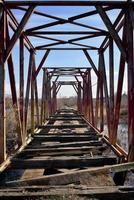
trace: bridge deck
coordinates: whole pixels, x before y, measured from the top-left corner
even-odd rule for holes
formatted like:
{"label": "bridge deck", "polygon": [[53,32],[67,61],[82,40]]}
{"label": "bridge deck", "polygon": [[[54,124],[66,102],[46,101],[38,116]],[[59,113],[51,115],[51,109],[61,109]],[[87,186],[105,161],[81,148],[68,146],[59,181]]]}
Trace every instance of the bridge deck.
{"label": "bridge deck", "polygon": [[[65,196],[68,199],[74,198],[74,195],[82,199],[86,197],[90,197],[107,199],[120,198],[125,199],[127,198],[132,199],[134,192],[134,187],[117,187],[113,179],[115,172],[124,171],[124,168],[120,167],[120,171],[118,163],[120,159],[114,152],[110,145],[105,143],[102,135],[101,135],[92,127],[84,119],[82,115],[78,115],[76,111],[70,110],[61,110],[54,115],[49,117],[47,123],[40,127],[33,137],[31,141],[24,149],[11,159],[11,164],[1,175],[1,180],[0,197],[9,199],[9,197],[17,198],[21,199],[29,197],[34,198],[42,196],[46,198],[51,196],[56,198],[56,196],[61,197]],[[71,198],[68,196],[73,195]]]}

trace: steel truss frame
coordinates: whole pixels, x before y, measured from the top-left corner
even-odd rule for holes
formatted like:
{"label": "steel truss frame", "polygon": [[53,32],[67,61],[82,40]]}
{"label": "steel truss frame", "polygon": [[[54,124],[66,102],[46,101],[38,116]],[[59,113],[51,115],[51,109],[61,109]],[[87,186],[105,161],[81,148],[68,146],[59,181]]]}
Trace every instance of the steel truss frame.
{"label": "steel truss frame", "polygon": [[[110,145],[117,147],[117,132],[119,121],[122,91],[124,76],[125,65],[127,66],[128,86],[128,138],[129,152],[127,157],[128,161],[134,161],[134,59],[133,44],[134,14],[134,2],[130,1],[6,1],[0,0],[0,79],[0,163],[6,162],[7,157],[6,150],[6,130],[5,126],[6,122],[5,99],[5,78],[6,62],[8,67],[12,97],[13,106],[17,123],[17,128],[19,139],[18,143],[21,148],[25,145],[28,137],[27,130],[27,121],[29,102],[31,97],[31,133],[33,134],[36,126],[34,118],[35,112],[37,124],[42,124],[47,117],[55,112],[57,108],[57,102],[56,97],[61,85],[68,84],[73,86],[77,94],[77,101],[78,111],[84,114],[84,116],[94,127],[98,128],[98,123],[99,111],[100,113],[100,122],[99,129],[101,133],[104,128],[104,106],[106,110],[107,121]],[[51,50],[81,50],[84,54],[89,62],[91,68],[82,69],[76,68],[58,68],[51,69],[43,68],[43,74],[42,91],[41,112],[39,109],[39,102],[37,84],[37,77],[47,58]],[[47,14],[36,10],[37,6],[94,6],[94,10],[65,19]],[[13,58],[13,49],[17,41],[20,41],[20,48],[19,52],[20,60],[19,73],[20,71],[19,92],[19,99],[17,96]],[[107,31],[81,23],[78,23],[77,20],[88,16],[92,16],[98,14],[103,21],[107,29]],[[85,31],[42,31],[43,28],[69,23],[80,27],[84,27],[91,30]],[[38,26],[25,30],[26,25],[31,16],[35,14],[38,16],[47,17],[56,21],[39,26]],[[120,52],[120,59],[116,99],[114,97],[114,60],[115,58],[113,46],[115,42]],[[26,94],[24,94],[24,49],[27,48],[29,52],[29,63],[26,88]],[[78,42],[93,37],[97,38],[101,36],[105,36],[105,38],[100,46],[98,47],[87,45]],[[96,101],[94,106],[91,75],[91,70],[94,70],[97,78],[97,82]],[[48,39],[53,42],[34,47],[30,41],[30,36],[37,38]],[[48,35],[75,35],[78,34],[82,36],[66,41],[47,36]],[[57,82],[60,75],[70,75],[75,77],[76,81],[74,82]],[[120,12],[113,24],[111,20],[107,14],[108,10],[120,9]],[[106,75],[105,56],[105,52],[108,47],[109,51],[109,83]],[[21,21],[18,22],[12,11],[13,9],[18,10],[23,10],[25,13]],[[89,50],[96,51],[98,52],[98,68],[94,63],[90,55]],[[35,54],[40,50],[45,51],[44,55],[37,67]],[[72,44],[76,46],[76,48],[63,48],[57,46],[61,44]],[[122,39],[118,34],[121,29],[123,29]],[[10,38],[10,28],[15,33]],[[55,81],[51,84],[52,77],[56,76]],[[126,156],[126,155],[120,147],[120,151]],[[81,76],[82,81],[78,80]]]}

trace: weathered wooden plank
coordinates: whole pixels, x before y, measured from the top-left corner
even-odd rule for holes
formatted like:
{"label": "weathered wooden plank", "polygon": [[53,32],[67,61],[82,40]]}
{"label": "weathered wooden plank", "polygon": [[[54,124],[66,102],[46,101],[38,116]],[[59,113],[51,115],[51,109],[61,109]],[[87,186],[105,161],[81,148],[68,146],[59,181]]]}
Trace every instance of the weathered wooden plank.
{"label": "weathered wooden plank", "polygon": [[61,157],[57,157],[49,158],[48,160],[47,156],[45,159],[45,157],[41,159],[21,159],[13,158],[11,163],[11,167],[15,169],[35,169],[42,168],[75,168],[80,167],[78,168],[85,167],[89,167],[105,165],[109,165],[114,164],[117,162],[116,157],[86,157],[70,156],[68,157],[65,156]]}
{"label": "weathered wooden plank", "polygon": [[25,170],[21,178],[23,181],[23,179],[34,178],[41,176],[43,176],[44,172],[44,169],[29,169]]}
{"label": "weathered wooden plank", "polygon": [[26,157],[24,158],[31,156],[49,156],[70,155],[77,155],[81,154],[81,155],[85,154],[85,153],[90,155],[91,151],[94,154],[99,154],[108,148],[104,147],[96,147],[95,149],[95,146],[87,147],[89,146],[85,146],[81,147],[75,147],[75,150],[73,147],[57,148],[47,148],[33,149],[35,148],[31,149],[26,149],[17,156],[18,158],[22,158]]}
{"label": "weathered wooden plank", "polygon": [[48,186],[33,186],[35,187],[31,187],[9,188],[0,190],[0,199],[9,199],[9,197],[13,197],[15,199],[19,198],[20,199],[25,199],[30,197],[33,199],[34,197],[37,198],[43,197],[47,199],[48,198],[52,198],[58,199],[63,198],[63,195],[66,198],[79,198],[84,199],[85,197],[92,198],[111,199],[120,199],[124,200],[129,199],[127,200],[132,200],[134,193],[134,188],[132,187],[122,187],[112,186],[96,187],[76,186],[59,186],[61,187],[56,186],[52,187],[53,186],[46,187]]}
{"label": "weathered wooden plank", "polygon": [[42,125],[38,126],[38,128],[47,129],[59,129],[72,128],[86,128],[89,126],[86,124],[68,124],[56,125],[52,125],[48,124],[43,126]]}
{"label": "weathered wooden plank", "polygon": [[[7,186],[26,186],[27,184],[30,185],[63,185],[73,183],[79,183],[81,178],[88,179],[89,181],[92,176],[94,177],[93,184],[96,178],[97,178],[97,174],[108,174],[112,172],[120,172],[134,169],[134,162],[132,163],[126,163],[114,165],[101,167],[95,168],[90,168],[82,170],[72,172],[68,173],[51,175],[52,176],[46,176],[38,177],[33,179],[25,180],[11,181],[6,183]],[[99,179],[99,182],[99,183],[95,185],[99,186],[104,186],[103,181],[100,181],[103,179]],[[91,185],[89,185],[91,188],[92,183],[91,181]],[[95,174],[95,178],[94,176]]]}
{"label": "weathered wooden plank", "polygon": [[43,136],[45,135],[41,136],[39,134],[39,136],[37,135],[35,136],[33,141],[32,142],[33,145],[36,144],[44,142],[55,142],[53,141],[66,142],[81,141],[97,140],[99,139],[98,135],[93,135],[89,136],[91,135],[85,136],[83,133],[83,136],[76,136],[78,135],[70,136],[65,136],[61,135],[57,136],[56,134],[56,136],[54,135],[50,136],[52,135]]}
{"label": "weathered wooden plank", "polygon": [[53,121],[70,121],[74,120],[81,121],[83,122],[84,120],[82,118],[78,117],[73,117],[69,118],[65,117],[50,117],[46,120]]}
{"label": "weathered wooden plank", "polygon": [[[54,142],[47,144],[49,143],[47,143],[43,145],[35,144],[34,147],[34,149],[45,148],[49,148],[49,147],[53,148],[66,147],[81,147],[85,145],[86,146],[93,146],[97,147],[98,146],[102,146],[103,142],[102,144],[102,141],[84,141],[82,142],[73,142],[59,143],[60,142],[56,143],[52,143]],[[26,149],[33,148],[33,145],[31,144],[29,144],[26,148]]]}
{"label": "weathered wooden plank", "polygon": [[70,118],[75,117],[83,117],[85,115],[81,114],[58,114],[60,113],[53,115],[48,116],[51,117],[56,117],[54,118],[61,117],[66,117]]}
{"label": "weathered wooden plank", "polygon": [[39,198],[42,197],[46,199],[60,199],[64,197],[65,200],[71,197],[72,198],[85,199],[85,197],[89,198],[93,198],[109,199],[117,199],[127,200],[125,199],[132,200],[133,198],[134,192],[134,188],[132,187],[120,187],[114,186],[96,187],[76,186],[65,186],[67,187],[59,186],[61,187],[56,186],[52,187],[53,186],[46,187],[48,186],[42,187],[44,186],[38,187],[34,187],[36,186],[29,188],[27,187],[11,189],[6,189],[0,190],[0,197],[1,197],[6,200],[7,199],[9,199],[9,197],[15,199],[25,199],[31,197],[31,199]]}
{"label": "weathered wooden plank", "polygon": [[[42,130],[37,134],[37,135],[42,137],[45,136],[58,136],[56,137],[63,136],[73,136],[71,137],[76,136],[88,136],[86,137],[91,136],[96,136],[97,135],[99,137],[103,137],[103,135],[102,134],[98,134],[94,131],[95,132],[87,131],[83,131],[82,133],[76,132],[72,131],[74,132],[68,132],[70,133],[66,132],[61,132],[57,133],[53,132],[52,133]],[[36,134],[34,135],[36,136]]]}

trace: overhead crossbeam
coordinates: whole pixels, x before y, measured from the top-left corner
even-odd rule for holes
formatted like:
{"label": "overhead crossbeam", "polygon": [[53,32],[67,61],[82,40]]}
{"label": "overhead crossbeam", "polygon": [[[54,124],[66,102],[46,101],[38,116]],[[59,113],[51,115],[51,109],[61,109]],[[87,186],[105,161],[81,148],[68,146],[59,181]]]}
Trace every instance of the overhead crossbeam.
{"label": "overhead crossbeam", "polygon": [[[25,1],[6,1],[5,4],[7,7],[11,7],[11,8],[15,6],[15,7],[18,6],[27,6],[31,5],[38,6],[94,6],[98,5],[105,6],[119,6],[121,7],[127,5],[127,2],[123,1],[27,1],[29,2]],[[130,2],[130,4],[133,4],[133,2]]]}

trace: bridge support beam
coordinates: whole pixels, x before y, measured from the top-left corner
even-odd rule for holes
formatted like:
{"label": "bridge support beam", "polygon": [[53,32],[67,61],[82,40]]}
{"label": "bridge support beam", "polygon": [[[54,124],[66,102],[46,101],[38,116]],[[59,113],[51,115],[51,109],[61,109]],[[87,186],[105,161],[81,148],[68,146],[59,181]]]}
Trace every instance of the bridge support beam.
{"label": "bridge support beam", "polygon": [[6,137],[5,120],[5,87],[5,69],[4,56],[5,46],[6,40],[5,42],[6,26],[6,16],[5,11],[4,11],[2,2],[0,0],[0,22],[1,26],[0,31],[0,165],[6,158]]}
{"label": "bridge support beam", "polygon": [[52,114],[54,114],[56,112],[57,108],[57,104],[56,91],[56,84],[57,83],[53,82],[53,86],[52,93],[53,91],[52,102]]}
{"label": "bridge support beam", "polygon": [[78,85],[78,91],[77,104],[78,110],[80,114],[82,112],[81,101],[81,82],[79,80]]}
{"label": "bridge support beam", "polygon": [[130,161],[134,161],[134,39],[133,35],[134,33],[134,29],[132,20],[134,19],[134,10],[130,5],[128,10],[127,17],[127,35],[128,53],[128,68],[127,66],[128,72],[128,141],[129,149],[128,160]]}
{"label": "bridge support beam", "polygon": [[23,138],[25,141],[26,135],[25,129],[25,125],[24,110],[25,112],[24,107],[24,38],[22,35],[20,38],[20,55],[19,53],[20,57],[20,70],[19,85],[19,102],[20,112],[20,116],[22,131]]}
{"label": "bridge support beam", "polygon": [[102,66],[103,62],[102,64],[102,57],[100,53],[99,56],[99,74],[100,72],[98,83],[98,90],[100,86],[100,131],[101,133],[104,129],[104,108],[103,93],[103,68],[102,70],[103,64]]}

